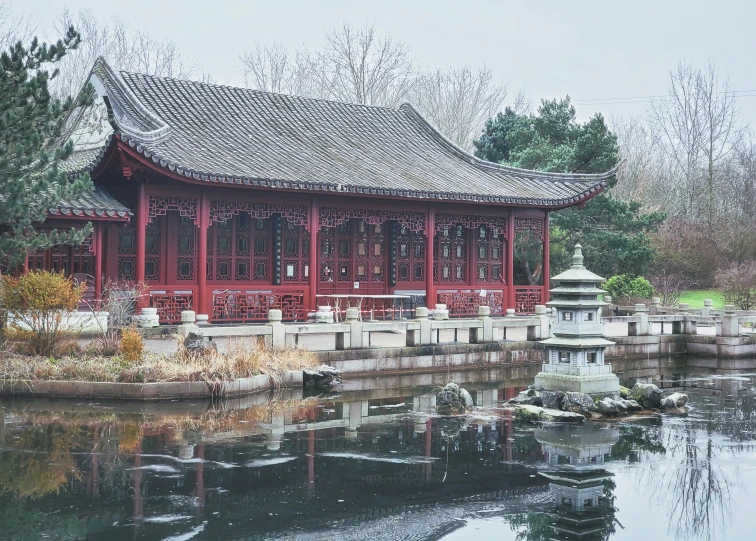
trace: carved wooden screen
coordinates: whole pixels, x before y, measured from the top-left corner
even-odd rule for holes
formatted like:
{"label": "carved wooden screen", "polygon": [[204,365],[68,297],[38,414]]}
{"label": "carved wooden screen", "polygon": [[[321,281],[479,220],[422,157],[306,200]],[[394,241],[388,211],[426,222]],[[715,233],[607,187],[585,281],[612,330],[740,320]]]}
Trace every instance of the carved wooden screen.
{"label": "carved wooden screen", "polygon": [[95,268],[94,256],[90,248],[92,240],[90,235],[88,239],[77,247],[73,247],[71,251],[73,258],[73,274],[82,273],[90,275],[94,275],[94,266]]}
{"label": "carved wooden screen", "polygon": [[[322,227],[319,236],[320,262],[320,290],[324,293],[347,293],[356,292],[368,294],[384,294],[387,274],[386,263],[386,224],[367,224],[363,219],[353,219],[333,227]],[[359,283],[358,288],[354,287],[355,282]]]}
{"label": "carved wooden screen", "polygon": [[206,266],[207,278],[209,282],[261,283],[270,284],[272,279],[271,270],[271,261],[272,229],[270,219],[254,219],[244,211],[223,222],[216,222],[207,229],[208,260]]}
{"label": "carved wooden screen", "polygon": [[404,225],[398,225],[397,254],[397,287],[418,287],[425,290],[425,239],[423,231],[412,231]]}
{"label": "carved wooden screen", "polygon": [[69,273],[69,265],[70,247],[65,245],[55,245],[50,250],[50,258],[51,256],[50,269],[53,272],[61,272]]}
{"label": "carved wooden screen", "polygon": [[473,231],[475,242],[475,250],[474,255],[476,263],[474,281],[480,283],[503,284],[505,280],[504,268],[503,264],[504,260],[504,239],[503,234],[496,229],[485,225],[480,225]]}
{"label": "carved wooden screen", "polygon": [[122,228],[117,231],[117,250],[118,256],[116,273],[117,272],[117,280],[127,280],[132,281],[136,280],[136,229],[132,226],[128,226]]}
{"label": "carved wooden screen", "polygon": [[435,237],[434,248],[434,281],[442,284],[465,283],[467,279],[467,234],[464,226],[457,224],[438,231]]}
{"label": "carved wooden screen", "polygon": [[294,224],[284,219],[283,222],[282,244],[283,260],[281,281],[285,284],[298,284],[307,283],[308,279],[309,271],[308,259],[309,255],[309,235],[303,226]]}
{"label": "carved wooden screen", "polygon": [[171,212],[168,216],[174,232],[172,236],[175,240],[175,245],[177,252],[174,277],[177,283],[193,283],[196,279],[196,259],[197,229],[192,219],[188,217]]}

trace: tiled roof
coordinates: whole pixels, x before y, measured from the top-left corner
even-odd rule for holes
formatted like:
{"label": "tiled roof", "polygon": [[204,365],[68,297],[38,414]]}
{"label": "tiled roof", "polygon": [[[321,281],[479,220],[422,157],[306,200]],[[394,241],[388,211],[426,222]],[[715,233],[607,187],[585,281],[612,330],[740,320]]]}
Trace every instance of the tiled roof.
{"label": "tiled roof", "polygon": [[100,58],[93,71],[109,98],[116,135],[158,166],[182,176],[217,183],[243,184],[279,188],[386,195],[395,197],[426,198],[547,206],[569,205],[589,196],[604,186],[616,171],[599,174],[564,174],[535,172],[482,161],[453,145],[407,103],[397,109],[349,104],[124,72],[117,74]]}
{"label": "tiled roof", "polygon": [[96,187],[95,189],[75,199],[61,202],[57,207],[49,208],[48,213],[53,216],[75,216],[84,218],[91,217],[96,217],[120,219],[128,219],[132,214],[130,210],[119,202],[105,189],[101,187]]}

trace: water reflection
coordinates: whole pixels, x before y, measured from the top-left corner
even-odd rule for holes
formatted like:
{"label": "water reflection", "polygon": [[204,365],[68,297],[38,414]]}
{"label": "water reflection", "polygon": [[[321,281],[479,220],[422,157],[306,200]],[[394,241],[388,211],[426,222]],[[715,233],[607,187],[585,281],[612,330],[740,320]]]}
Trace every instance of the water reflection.
{"label": "water reflection", "polygon": [[[748,528],[750,517],[737,514],[738,494],[755,481],[754,378],[742,372],[689,375],[675,366],[653,377],[671,389],[683,389],[690,394],[694,408],[688,417],[649,416],[609,425],[522,424],[501,408],[501,403],[518,392],[526,381],[493,375],[466,384],[477,404],[473,414],[446,418],[435,413],[435,383],[396,389],[355,389],[336,395],[309,398],[260,396],[222,404],[92,404],[54,401],[4,402],[0,438],[0,521],[6,539],[162,539],[178,536],[195,539],[368,539],[425,539],[485,538],[509,539],[607,539],[644,530],[639,527],[653,523],[658,539],[735,539]],[[650,367],[625,370],[636,378],[646,377]]]}

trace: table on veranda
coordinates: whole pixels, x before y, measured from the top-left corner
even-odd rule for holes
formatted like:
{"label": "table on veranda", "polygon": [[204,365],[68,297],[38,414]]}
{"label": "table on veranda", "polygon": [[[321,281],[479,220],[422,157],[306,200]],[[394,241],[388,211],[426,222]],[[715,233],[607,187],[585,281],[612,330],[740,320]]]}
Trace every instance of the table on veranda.
{"label": "table on veranda", "polygon": [[[341,319],[342,310],[352,307],[358,308],[360,320],[362,320],[363,312],[363,306],[366,300],[368,305],[364,309],[364,313],[369,311],[371,320],[374,320],[374,314],[377,309],[383,312],[383,319],[386,319],[387,312],[391,312],[391,320],[395,319],[396,309],[396,301],[399,300],[399,318],[403,320],[403,300],[412,298],[408,295],[380,294],[318,294],[315,298],[323,298],[327,300],[329,306],[334,309],[335,319],[338,323]],[[390,301],[390,308],[386,306]]]}

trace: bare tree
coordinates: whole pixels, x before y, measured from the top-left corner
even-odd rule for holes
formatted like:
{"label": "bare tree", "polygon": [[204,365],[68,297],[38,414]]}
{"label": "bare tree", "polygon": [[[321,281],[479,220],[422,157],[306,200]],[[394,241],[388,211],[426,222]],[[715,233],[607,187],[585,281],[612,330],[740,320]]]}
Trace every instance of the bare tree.
{"label": "bare tree", "polygon": [[726,80],[721,78],[713,65],[709,63],[704,69],[695,69],[690,64],[680,63],[670,75],[671,87],[667,98],[653,102],[650,111],[650,119],[656,141],[671,167],[667,189],[671,197],[667,202],[669,214],[678,214],[693,218],[704,217],[711,229],[714,225],[718,207],[717,190],[723,179],[723,172],[741,133],[736,124],[737,110],[734,96]]}
{"label": "bare tree", "polygon": [[19,41],[29,42],[32,36],[34,29],[28,17],[23,15],[19,16],[14,15],[10,4],[4,2],[0,2],[0,52],[4,51]]}
{"label": "bare tree", "polygon": [[492,72],[485,66],[474,68],[469,65],[457,68],[424,72],[419,75],[410,99],[417,106],[421,113],[447,137],[456,144],[466,150],[472,149],[472,140],[480,134],[486,121],[500,111],[508,95],[507,87],[494,79]]}
{"label": "bare tree", "polygon": [[365,105],[377,105],[393,107],[406,100],[415,83],[415,71],[408,47],[403,43],[388,36],[378,36],[374,25],[356,29],[345,23],[341,28],[326,33],[326,44],[323,50],[306,56],[309,68],[314,84],[313,92],[322,93],[321,97]]}
{"label": "bare tree", "polygon": [[242,65],[245,85],[255,89],[270,92],[290,94],[304,94],[307,86],[308,55],[297,51],[293,52],[278,42],[267,45],[255,41],[252,46],[244,51],[240,56],[240,61]]}
{"label": "bare tree", "polygon": [[649,127],[638,117],[623,118],[615,117],[610,120],[611,129],[617,136],[620,152],[620,157],[625,163],[618,173],[616,186],[612,188],[612,193],[615,197],[626,200],[638,200],[647,202],[647,207],[654,199],[653,194],[660,172],[660,158]]}
{"label": "bare tree", "polygon": [[53,88],[57,95],[72,95],[77,93],[84,83],[96,59],[100,56],[105,57],[115,69],[145,73],[153,75],[186,79],[192,77],[196,71],[196,65],[183,57],[174,42],[156,37],[144,30],[132,28],[116,17],[106,21],[97,19],[90,10],[82,10],[76,13],[65,10],[59,18],[57,26],[64,29],[73,24],[82,35],[82,42],[78,49],[67,55],[60,63],[60,73],[54,82]]}

